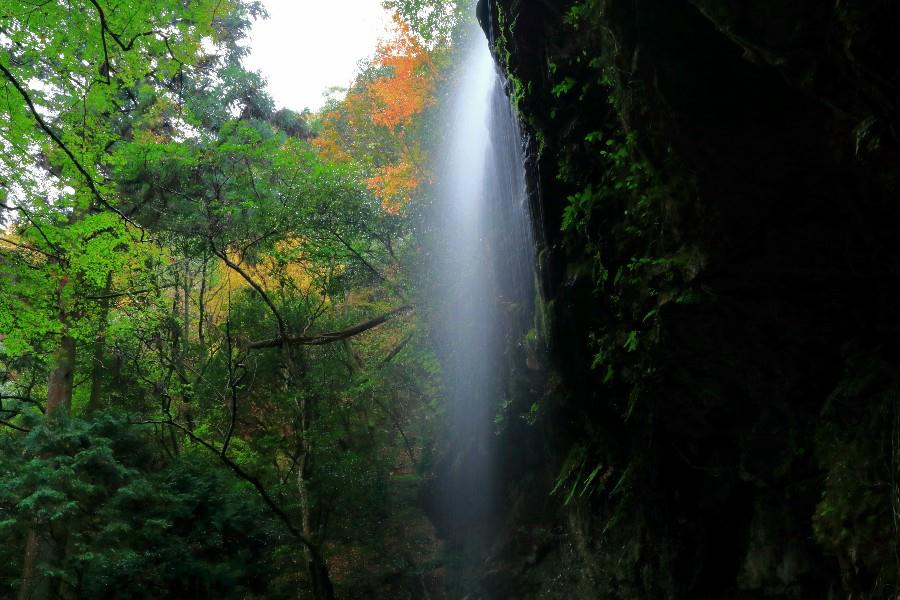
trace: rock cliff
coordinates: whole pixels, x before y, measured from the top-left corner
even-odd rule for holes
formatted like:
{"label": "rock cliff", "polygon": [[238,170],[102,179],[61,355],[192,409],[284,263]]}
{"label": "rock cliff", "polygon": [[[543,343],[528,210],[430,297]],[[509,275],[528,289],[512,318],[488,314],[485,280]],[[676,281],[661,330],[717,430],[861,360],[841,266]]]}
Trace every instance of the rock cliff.
{"label": "rock cliff", "polygon": [[542,300],[531,342],[549,347],[550,365],[533,424],[506,433],[509,513],[505,530],[483,571],[482,593],[488,597],[569,598],[895,598],[900,592],[900,325],[895,290],[900,288],[900,62],[900,12],[886,1],[630,0],[481,0],[479,15],[529,135],[532,210],[543,238],[539,273]]}

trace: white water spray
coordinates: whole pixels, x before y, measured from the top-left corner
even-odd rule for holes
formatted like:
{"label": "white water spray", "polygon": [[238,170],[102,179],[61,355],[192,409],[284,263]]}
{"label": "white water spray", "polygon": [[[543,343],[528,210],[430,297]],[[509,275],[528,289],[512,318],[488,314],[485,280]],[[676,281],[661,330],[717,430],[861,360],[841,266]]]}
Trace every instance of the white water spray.
{"label": "white water spray", "polygon": [[504,401],[510,349],[524,332],[522,324],[530,322],[533,298],[534,243],[529,214],[521,130],[483,34],[474,31],[445,116],[447,127],[438,155],[436,225],[437,318],[447,399],[450,459],[444,469],[442,489],[444,518],[469,542],[480,537],[486,542],[494,520],[498,475],[494,442],[495,418]]}

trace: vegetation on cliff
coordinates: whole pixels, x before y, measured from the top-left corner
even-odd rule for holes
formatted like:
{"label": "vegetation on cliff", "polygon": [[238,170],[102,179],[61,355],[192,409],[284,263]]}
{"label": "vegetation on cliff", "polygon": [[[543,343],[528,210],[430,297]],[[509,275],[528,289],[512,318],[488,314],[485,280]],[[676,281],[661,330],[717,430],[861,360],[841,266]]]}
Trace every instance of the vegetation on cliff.
{"label": "vegetation on cliff", "polygon": [[[498,564],[518,564],[515,578],[494,580],[505,592],[538,597],[682,598],[757,597],[804,598],[844,597],[893,598],[898,591],[898,467],[895,329],[886,282],[897,263],[897,249],[885,221],[896,220],[896,157],[895,113],[881,101],[897,81],[896,68],[880,59],[897,46],[885,23],[897,21],[884,7],[866,3],[772,7],[701,2],[589,0],[550,5],[500,1],[480,3],[480,20],[495,42],[495,54],[509,74],[511,92],[531,134],[533,180],[542,193],[544,299],[551,326],[548,339],[564,387],[546,393],[542,435],[558,467],[542,486],[561,500],[555,517],[543,522],[556,536],[536,530],[497,553]],[[583,564],[563,587],[547,578],[575,559]],[[543,547],[545,560],[532,565],[511,545]],[[537,516],[526,509],[510,518],[510,527]],[[534,492],[518,487],[524,507]]]}

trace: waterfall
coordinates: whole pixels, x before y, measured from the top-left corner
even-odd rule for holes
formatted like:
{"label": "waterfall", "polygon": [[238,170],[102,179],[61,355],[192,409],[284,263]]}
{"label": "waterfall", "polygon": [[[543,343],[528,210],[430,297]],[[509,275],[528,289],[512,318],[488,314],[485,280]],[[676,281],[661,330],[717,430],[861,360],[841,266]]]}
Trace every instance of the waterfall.
{"label": "waterfall", "polygon": [[447,411],[448,445],[441,486],[443,521],[469,545],[488,544],[498,501],[498,464],[495,448],[495,418],[504,403],[511,351],[530,325],[534,292],[534,244],[529,214],[521,130],[504,84],[481,30],[472,31],[458,76],[453,80],[443,118],[446,128],[436,155],[435,203],[432,227],[436,240],[433,250],[437,282],[436,299],[436,333],[440,343]]}

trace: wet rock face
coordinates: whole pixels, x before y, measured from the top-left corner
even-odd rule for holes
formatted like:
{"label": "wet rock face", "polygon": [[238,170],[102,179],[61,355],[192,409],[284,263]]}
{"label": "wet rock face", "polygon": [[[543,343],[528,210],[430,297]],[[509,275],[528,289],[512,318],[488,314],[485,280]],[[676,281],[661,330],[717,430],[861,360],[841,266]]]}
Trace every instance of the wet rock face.
{"label": "wet rock face", "polygon": [[[534,580],[525,597],[603,594],[611,598],[838,598],[894,598],[899,591],[898,530],[891,513],[900,505],[900,427],[898,317],[893,289],[900,284],[900,61],[900,12],[887,1],[589,0],[551,3],[498,0],[480,11],[532,139],[532,187],[542,191],[545,244],[541,273],[553,325],[551,346],[567,392],[556,394],[544,425],[560,468],[576,445],[601,469],[590,492],[546,514],[541,531],[566,530],[538,561],[523,555],[517,581]],[[564,594],[540,587],[549,570],[576,557],[584,565]],[[640,163],[632,192],[599,196],[595,191],[616,181],[609,173]],[[565,228],[564,213],[590,189],[577,227]],[[593,141],[609,139],[627,150],[613,161]],[[550,492],[532,485],[518,496]],[[497,550],[507,562],[514,549]]]}

